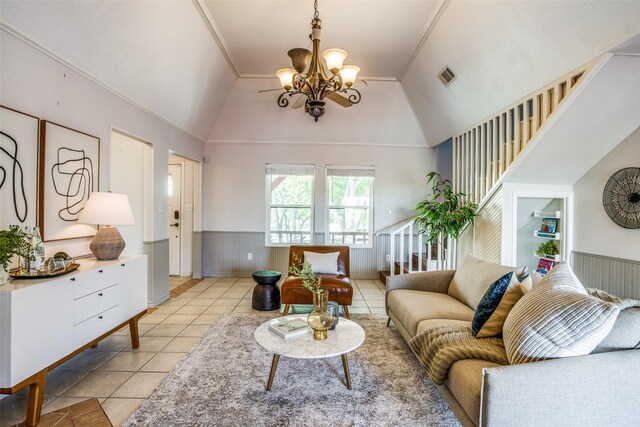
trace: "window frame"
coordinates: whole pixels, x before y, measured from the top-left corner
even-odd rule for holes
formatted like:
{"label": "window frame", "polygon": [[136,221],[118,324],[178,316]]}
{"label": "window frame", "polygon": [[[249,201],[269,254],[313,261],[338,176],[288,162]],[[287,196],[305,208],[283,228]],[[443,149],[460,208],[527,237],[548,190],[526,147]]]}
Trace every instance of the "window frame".
{"label": "window frame", "polygon": [[[371,171],[371,182],[369,194],[369,206],[367,206],[369,211],[368,226],[368,244],[341,244],[352,248],[373,249],[374,226],[375,180],[375,166],[371,165],[362,165],[358,166],[346,165],[325,165],[325,203],[326,207],[325,212],[325,241],[327,245],[340,245],[337,243],[331,243],[330,216],[331,209],[340,208],[363,208],[363,206],[339,205],[331,205],[331,185],[330,180],[333,175],[328,174],[330,170],[356,170]],[[344,175],[347,176],[356,176],[354,175]]]}
{"label": "window frame", "polygon": [[[292,245],[313,245],[315,237],[315,185],[316,171],[315,164],[283,164],[265,163],[265,177],[264,181],[265,197],[265,247],[289,247]],[[268,172],[269,169],[282,170],[301,169],[311,169],[313,173],[304,176],[311,176],[312,180],[311,185],[311,205],[295,205],[271,204],[271,179],[268,178],[274,174]],[[286,243],[272,242],[270,239],[272,231],[271,228],[271,212],[272,208],[307,208],[308,206],[310,210],[310,239],[309,243],[297,242],[290,242]]]}

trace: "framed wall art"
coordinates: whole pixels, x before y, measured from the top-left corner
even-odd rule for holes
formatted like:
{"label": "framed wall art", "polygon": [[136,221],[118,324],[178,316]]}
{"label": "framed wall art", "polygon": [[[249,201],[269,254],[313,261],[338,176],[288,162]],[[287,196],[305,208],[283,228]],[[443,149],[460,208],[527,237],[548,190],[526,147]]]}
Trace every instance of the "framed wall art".
{"label": "framed wall art", "polygon": [[0,229],[6,229],[11,225],[27,226],[32,227],[36,225],[37,216],[38,190],[38,140],[39,118],[4,106],[0,106]]}
{"label": "framed wall art", "polygon": [[40,172],[39,177],[40,187],[39,224],[44,242],[94,236],[97,230],[96,226],[77,223],[77,219],[92,191],[99,191],[100,141],[97,137],[51,122],[42,120],[40,126]]}

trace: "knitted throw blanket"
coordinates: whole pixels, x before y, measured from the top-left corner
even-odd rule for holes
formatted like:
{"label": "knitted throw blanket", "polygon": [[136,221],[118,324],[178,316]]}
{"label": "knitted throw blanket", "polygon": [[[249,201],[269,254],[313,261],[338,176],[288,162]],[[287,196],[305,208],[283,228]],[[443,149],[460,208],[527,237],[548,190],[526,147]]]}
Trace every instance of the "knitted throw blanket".
{"label": "knitted throw blanket", "polygon": [[409,344],[416,355],[420,363],[425,369],[433,382],[439,385],[444,384],[449,369],[456,361],[464,359],[481,359],[504,365],[508,363],[502,338],[497,337],[483,338],[477,338],[473,337],[470,326],[440,326],[427,329],[412,339]]}
{"label": "knitted throw blanket", "polygon": [[629,308],[636,307],[640,307],[640,300],[625,298],[627,299],[622,299],[616,296],[609,294],[603,290],[592,288],[585,288],[588,294],[604,301],[612,303],[618,306],[622,310]]}

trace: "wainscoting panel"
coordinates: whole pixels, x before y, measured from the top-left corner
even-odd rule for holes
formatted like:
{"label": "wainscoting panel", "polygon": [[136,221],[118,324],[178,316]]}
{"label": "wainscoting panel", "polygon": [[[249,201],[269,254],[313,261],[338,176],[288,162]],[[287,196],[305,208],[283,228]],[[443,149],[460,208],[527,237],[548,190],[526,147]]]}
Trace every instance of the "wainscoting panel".
{"label": "wainscoting panel", "polygon": [[144,248],[144,252],[147,256],[148,262],[148,306],[154,307],[169,299],[169,239],[162,240],[143,242]]}
{"label": "wainscoting panel", "polygon": [[585,287],[596,288],[601,289],[607,292],[620,297],[640,299],[640,262],[574,251],[571,256],[571,265],[576,275]]}
{"label": "wainscoting panel", "polygon": [[193,257],[192,264],[192,277],[198,279],[202,278],[202,244],[201,246],[202,240],[201,232],[193,232],[192,245],[193,245],[192,250]]}
{"label": "wainscoting panel", "polygon": [[[261,232],[228,232],[204,231],[200,233],[201,241],[202,259],[201,263],[203,276],[248,275],[257,270],[272,269],[287,274],[289,247],[265,247],[265,234]],[[381,268],[389,264],[385,261],[388,250],[388,244],[389,236],[378,236],[374,241],[375,247],[368,249],[352,249],[350,253],[351,275],[355,278],[376,278]],[[314,238],[314,244],[324,244],[325,238],[324,233],[315,233]],[[252,253],[252,260],[248,260],[248,253]]]}
{"label": "wainscoting panel", "polygon": [[473,255],[484,260],[497,263],[501,263],[502,221],[502,188],[499,188],[486,204],[481,209],[476,220],[474,230],[473,251]]}

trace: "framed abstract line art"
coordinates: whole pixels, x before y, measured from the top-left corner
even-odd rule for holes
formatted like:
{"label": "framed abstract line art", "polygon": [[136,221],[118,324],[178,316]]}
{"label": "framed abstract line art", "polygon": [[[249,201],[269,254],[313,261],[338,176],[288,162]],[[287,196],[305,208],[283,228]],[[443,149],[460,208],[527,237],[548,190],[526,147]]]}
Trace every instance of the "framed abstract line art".
{"label": "framed abstract line art", "polygon": [[27,226],[32,227],[36,225],[37,216],[38,190],[38,134],[39,118],[0,105],[0,229],[6,229],[11,225]]}
{"label": "framed abstract line art", "polygon": [[96,226],[77,223],[77,219],[92,191],[99,191],[100,141],[97,137],[51,122],[42,120],[40,126],[40,170],[39,179],[40,187],[39,220],[43,241],[52,241],[94,236],[97,230]]}

